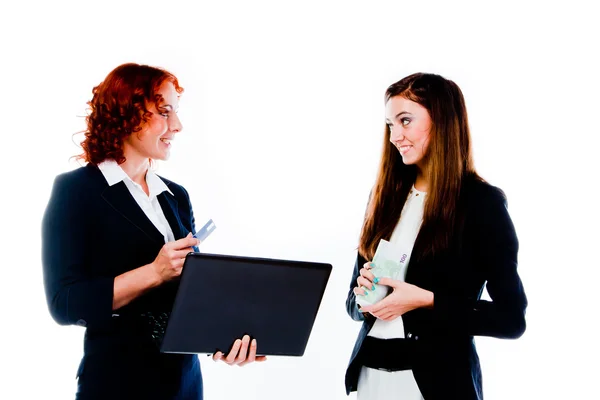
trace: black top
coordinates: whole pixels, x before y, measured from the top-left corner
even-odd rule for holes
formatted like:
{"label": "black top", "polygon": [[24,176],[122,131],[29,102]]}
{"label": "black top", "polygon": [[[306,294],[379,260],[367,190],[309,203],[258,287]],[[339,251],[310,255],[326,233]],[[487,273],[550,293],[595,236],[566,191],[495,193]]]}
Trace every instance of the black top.
{"label": "black top", "polygon": [[[112,186],[108,185],[101,171],[95,166],[89,165],[60,175],[55,180],[51,196],[43,219],[42,234],[42,255],[45,291],[50,312],[55,321],[62,325],[78,325],[86,327],[84,342],[84,355],[78,371],[80,393],[104,393],[111,398],[180,398],[201,399],[201,381],[197,356],[161,354],[152,338],[152,330],[148,322],[148,315],[158,316],[171,310],[178,285],[177,280],[166,283],[137,298],[119,310],[112,310],[114,280],[116,276],[153,262],[164,244],[164,237],[146,216],[122,181]],[[165,191],[157,197],[176,240],[195,230],[193,213],[188,194],[182,186],[162,178],[174,196]],[[187,397],[182,397],[182,389],[194,394]]]}
{"label": "black top", "polygon": [[[406,340],[390,340],[386,345],[386,356],[402,365],[409,356],[413,362],[412,369],[417,383],[425,399],[483,399],[480,365],[472,336],[490,336],[500,338],[519,338],[525,330],[525,312],[527,301],[517,270],[518,239],[506,207],[506,198],[501,190],[475,178],[465,178],[460,196],[457,211],[463,218],[464,223],[457,226],[450,249],[435,256],[419,257],[425,245],[419,235],[416,240],[405,281],[434,293],[434,307],[430,309],[419,308],[402,315]],[[357,355],[375,320],[370,314],[365,318],[357,309],[353,291],[359,271],[367,261],[358,254],[346,303],[347,312],[355,321],[363,321],[346,373],[346,393],[356,390],[361,364]],[[492,301],[479,299],[485,284]]]}

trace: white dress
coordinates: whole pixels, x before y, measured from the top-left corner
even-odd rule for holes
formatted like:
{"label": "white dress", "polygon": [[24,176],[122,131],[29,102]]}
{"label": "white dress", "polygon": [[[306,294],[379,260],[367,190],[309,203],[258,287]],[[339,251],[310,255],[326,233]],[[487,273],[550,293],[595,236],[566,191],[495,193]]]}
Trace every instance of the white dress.
{"label": "white dress", "polygon": [[[391,372],[362,367],[358,380],[357,395],[357,400],[423,400],[422,396],[413,375],[412,370],[398,371]],[[425,197],[427,193],[416,190],[413,185],[403,208],[400,219],[394,230],[390,239],[390,243],[412,250],[422,222]],[[374,337],[383,339],[398,338],[404,338],[404,329],[402,316],[390,321],[376,320],[368,335]],[[410,263],[410,254],[406,263]]]}

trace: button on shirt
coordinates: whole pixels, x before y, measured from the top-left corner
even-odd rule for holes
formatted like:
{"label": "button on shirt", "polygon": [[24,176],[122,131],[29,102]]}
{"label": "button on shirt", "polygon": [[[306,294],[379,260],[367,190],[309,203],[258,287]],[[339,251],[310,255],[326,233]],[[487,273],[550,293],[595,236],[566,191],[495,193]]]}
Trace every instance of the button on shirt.
{"label": "button on shirt", "polygon": [[164,214],[157,197],[162,192],[167,191],[173,195],[166,185],[155,173],[148,169],[145,179],[149,190],[149,196],[144,191],[142,186],[133,181],[117,163],[115,160],[107,160],[97,165],[110,187],[122,181],[123,181],[133,197],[148,218],[163,236],[166,243],[175,240],[173,232]]}

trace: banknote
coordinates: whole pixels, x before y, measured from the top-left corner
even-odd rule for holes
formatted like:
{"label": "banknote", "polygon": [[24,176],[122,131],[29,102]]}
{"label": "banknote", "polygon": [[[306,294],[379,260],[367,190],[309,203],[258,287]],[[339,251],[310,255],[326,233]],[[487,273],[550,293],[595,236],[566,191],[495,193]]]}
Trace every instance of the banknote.
{"label": "banknote", "polygon": [[[394,245],[387,241],[382,239],[379,243],[372,261],[375,264],[371,271],[377,279],[384,277],[399,280],[404,280],[404,276],[406,271],[406,264],[411,248],[408,252],[399,245]],[[372,305],[383,299],[389,294],[390,288],[384,285],[374,284],[375,290],[369,287],[366,295],[356,295],[356,303],[360,306]]]}

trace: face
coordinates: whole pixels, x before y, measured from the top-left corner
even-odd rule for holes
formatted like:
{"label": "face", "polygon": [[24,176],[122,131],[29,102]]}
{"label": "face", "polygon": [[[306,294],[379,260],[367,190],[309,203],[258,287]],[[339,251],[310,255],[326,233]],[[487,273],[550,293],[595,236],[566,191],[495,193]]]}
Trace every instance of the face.
{"label": "face", "polygon": [[177,113],[179,105],[179,94],[177,93],[173,84],[169,82],[164,82],[157,92],[163,96],[158,104],[150,103],[146,103],[146,109],[152,113],[151,117],[143,126],[141,131],[133,134],[126,138],[124,146],[125,158],[130,159],[132,155],[137,156],[141,159],[167,160],[170,154],[171,142],[176,134],[182,130],[182,126]]}
{"label": "face", "polygon": [[393,96],[386,104],[386,121],[390,130],[390,141],[399,151],[405,165],[417,165],[421,170],[425,166],[421,165],[429,143],[429,136],[431,125],[431,119],[426,108],[417,103],[400,96]]}

